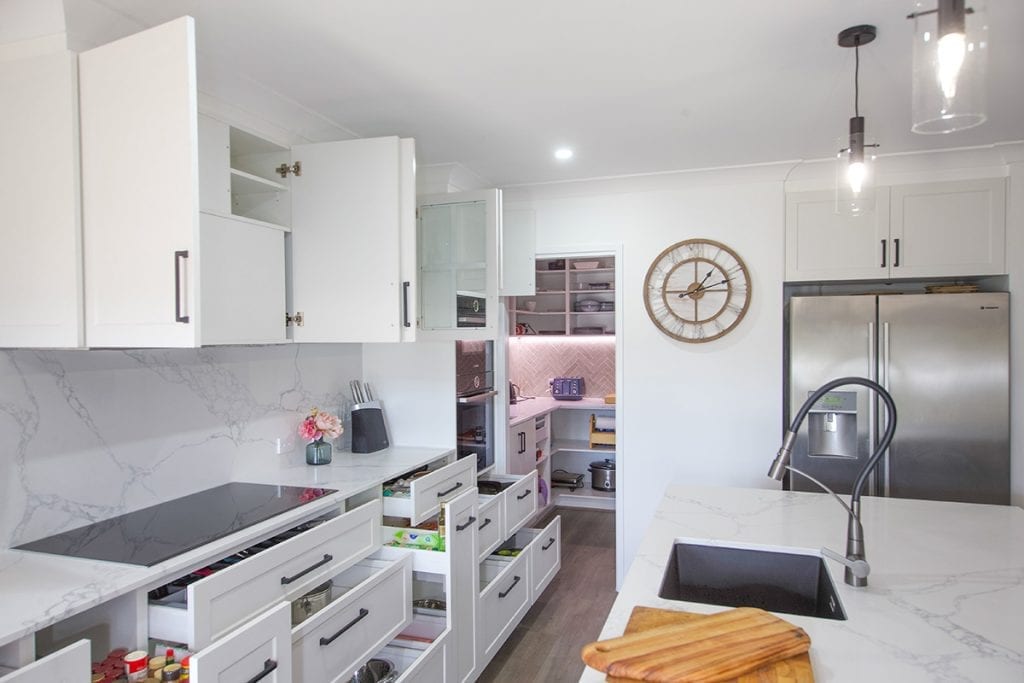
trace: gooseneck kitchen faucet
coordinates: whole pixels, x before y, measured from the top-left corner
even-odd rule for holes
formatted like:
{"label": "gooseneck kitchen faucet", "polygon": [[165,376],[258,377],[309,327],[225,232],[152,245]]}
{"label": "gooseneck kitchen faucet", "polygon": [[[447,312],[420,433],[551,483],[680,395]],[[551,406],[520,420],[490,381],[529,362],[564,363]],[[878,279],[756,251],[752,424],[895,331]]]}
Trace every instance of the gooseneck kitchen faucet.
{"label": "gooseneck kitchen faucet", "polygon": [[781,481],[786,469],[811,479],[831,494],[832,491],[812,477],[789,466],[790,457],[800,426],[813,405],[824,395],[835,388],[847,385],[860,385],[873,390],[886,405],[887,415],[886,428],[874,451],[861,470],[853,486],[849,507],[843,504],[848,513],[848,532],[845,562],[839,557],[832,557],[846,564],[844,579],[847,584],[856,587],[867,586],[868,567],[865,558],[864,534],[860,518],[860,502],[861,492],[869,474],[890,445],[895,431],[897,416],[894,402],[890,394],[877,382],[861,377],[842,377],[826,383],[812,393],[798,411],[768,472],[768,476]]}

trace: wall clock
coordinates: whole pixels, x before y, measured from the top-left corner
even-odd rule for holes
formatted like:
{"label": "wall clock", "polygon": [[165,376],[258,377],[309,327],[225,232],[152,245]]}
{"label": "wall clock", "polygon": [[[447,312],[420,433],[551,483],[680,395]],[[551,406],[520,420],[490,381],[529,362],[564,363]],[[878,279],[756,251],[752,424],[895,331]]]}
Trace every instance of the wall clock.
{"label": "wall clock", "polygon": [[650,265],[644,283],[644,301],[649,317],[660,330],[672,338],[689,343],[702,343],[720,338],[735,328],[747,312],[751,295],[751,282],[746,266],[737,253],[724,244],[708,239],[689,239],[677,243],[665,249]]}

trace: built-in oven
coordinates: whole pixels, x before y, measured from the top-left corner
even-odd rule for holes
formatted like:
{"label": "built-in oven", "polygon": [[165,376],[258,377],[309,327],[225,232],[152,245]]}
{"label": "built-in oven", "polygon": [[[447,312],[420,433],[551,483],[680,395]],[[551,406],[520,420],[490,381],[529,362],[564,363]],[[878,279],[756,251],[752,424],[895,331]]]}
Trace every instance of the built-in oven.
{"label": "built-in oven", "polygon": [[456,298],[457,306],[456,310],[457,314],[457,328],[473,328],[486,326],[486,298],[482,296],[467,293],[459,292]]}
{"label": "built-in oven", "polygon": [[456,341],[456,390],[457,452],[458,458],[476,457],[478,472],[494,464],[495,445],[497,436],[495,429],[495,404],[497,393],[495,389],[493,373],[493,341]]}

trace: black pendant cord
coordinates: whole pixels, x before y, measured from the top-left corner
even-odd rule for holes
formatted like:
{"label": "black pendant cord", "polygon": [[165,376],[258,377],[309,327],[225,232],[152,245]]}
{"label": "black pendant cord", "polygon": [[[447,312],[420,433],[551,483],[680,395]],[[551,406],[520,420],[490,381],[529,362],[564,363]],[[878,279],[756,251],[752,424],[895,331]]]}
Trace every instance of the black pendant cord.
{"label": "black pendant cord", "polygon": [[855,116],[859,117],[859,40],[858,38],[855,48]]}

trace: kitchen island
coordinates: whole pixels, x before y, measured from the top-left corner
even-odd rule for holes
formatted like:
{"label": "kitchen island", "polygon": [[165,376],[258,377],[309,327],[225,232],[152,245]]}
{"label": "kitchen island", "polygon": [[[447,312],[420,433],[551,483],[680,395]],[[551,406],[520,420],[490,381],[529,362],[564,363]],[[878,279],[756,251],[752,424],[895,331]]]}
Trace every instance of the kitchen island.
{"label": "kitchen island", "polygon": [[[825,560],[848,618],[846,622],[784,614],[778,616],[804,629],[811,638],[810,654],[816,681],[1024,681],[1024,510],[1015,507],[864,497],[862,515],[868,560],[872,569],[867,588],[852,588],[843,582],[843,565]],[[754,489],[669,486],[631,566],[600,635],[600,640],[622,635],[634,605],[712,614],[728,607],[660,599],[657,595],[673,543],[678,540],[728,546],[816,551],[824,546],[840,552],[845,549],[846,513],[826,494]],[[580,682],[605,680],[603,674],[587,668]]]}

